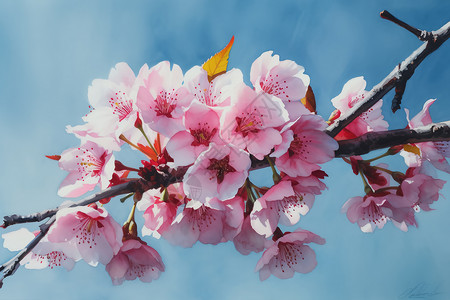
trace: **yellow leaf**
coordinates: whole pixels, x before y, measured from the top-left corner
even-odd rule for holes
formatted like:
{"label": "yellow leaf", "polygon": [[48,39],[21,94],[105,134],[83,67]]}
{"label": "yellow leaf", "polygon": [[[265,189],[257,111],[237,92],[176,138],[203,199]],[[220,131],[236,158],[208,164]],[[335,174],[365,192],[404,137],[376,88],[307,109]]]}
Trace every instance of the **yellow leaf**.
{"label": "yellow leaf", "polygon": [[316,111],[316,106],[315,97],[312,89],[311,86],[308,86],[308,89],[304,98],[301,99],[301,101],[308,110],[315,113]]}
{"label": "yellow leaf", "polygon": [[410,144],[406,144],[403,146],[403,150],[404,150],[411,153],[415,154],[419,156],[421,155],[421,151],[420,150],[417,146]]}
{"label": "yellow leaf", "polygon": [[233,36],[227,46],[219,52],[214,55],[206,61],[203,65],[203,69],[207,71],[208,77],[209,82],[210,82],[216,77],[226,72],[227,67],[228,63],[229,54],[234,41],[234,36]]}

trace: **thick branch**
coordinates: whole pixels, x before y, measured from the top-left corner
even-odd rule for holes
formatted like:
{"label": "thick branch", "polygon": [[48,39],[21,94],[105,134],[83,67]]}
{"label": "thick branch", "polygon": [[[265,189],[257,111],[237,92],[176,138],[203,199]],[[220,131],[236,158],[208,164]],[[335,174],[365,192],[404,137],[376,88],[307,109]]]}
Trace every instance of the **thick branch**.
{"label": "thick branch", "polygon": [[435,123],[425,126],[413,129],[404,129],[376,132],[369,132],[355,139],[339,141],[339,148],[335,153],[335,157],[341,157],[357,155],[362,155],[374,150],[410,143],[416,143],[432,141],[446,141],[450,140],[450,121],[439,123]]}
{"label": "thick branch", "polygon": [[406,82],[413,74],[418,65],[430,54],[440,47],[450,36],[450,21],[438,30],[431,32],[434,38],[427,41],[416,50],[398,66],[395,67],[390,74],[386,77],[378,84],[372,88],[363,101],[358,103],[346,114],[342,116],[327,128],[326,131],[330,136],[334,137],[344,128],[356,118],[375,104],[388,92],[398,84],[406,84]]}

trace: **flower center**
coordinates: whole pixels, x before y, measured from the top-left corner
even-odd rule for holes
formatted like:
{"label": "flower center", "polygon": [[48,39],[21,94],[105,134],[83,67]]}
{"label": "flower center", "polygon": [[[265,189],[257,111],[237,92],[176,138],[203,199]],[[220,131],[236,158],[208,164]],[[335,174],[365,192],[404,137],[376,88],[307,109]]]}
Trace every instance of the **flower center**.
{"label": "flower center", "polygon": [[207,168],[207,169],[217,173],[216,174],[218,184],[222,183],[226,174],[232,172],[236,172],[236,169],[229,164],[229,155],[227,155],[227,156],[220,160],[216,159],[210,159],[210,164]]}
{"label": "flower center", "polygon": [[102,156],[98,158],[92,154],[90,153],[89,149],[84,149],[80,148],[78,149],[83,151],[84,156],[80,157],[81,161],[77,162],[78,167],[78,171],[81,176],[82,177],[78,179],[83,181],[85,177],[89,176],[93,177],[100,176],[104,163],[105,165],[105,159],[107,154],[106,150],[102,155]]}
{"label": "flower center", "polygon": [[386,217],[381,210],[380,206],[378,206],[375,202],[371,201],[371,202],[367,208],[362,219],[364,220],[368,219],[369,222],[374,224],[377,225],[386,222]]}
{"label": "flower center", "polygon": [[285,243],[279,243],[278,248],[279,246],[279,254],[275,258],[275,267],[280,268],[283,273],[288,269],[293,268],[304,259],[304,256],[302,248],[303,244]]}
{"label": "flower center", "polygon": [[250,114],[242,117],[235,117],[237,125],[235,129],[235,132],[240,133],[245,137],[250,133],[257,133],[260,129],[262,125],[261,121],[256,119],[254,116]]}
{"label": "flower center", "polygon": [[289,157],[291,157],[294,155],[300,155],[309,154],[309,150],[308,149],[307,144],[313,142],[310,140],[306,140],[306,136],[302,136],[300,137],[296,134],[294,134],[294,138],[290,145],[290,146],[288,150]]}
{"label": "flower center", "polygon": [[363,100],[365,96],[364,92],[358,92],[360,93],[356,94],[350,96],[350,100],[348,104],[349,108],[351,108],[357,103]]}
{"label": "flower center", "polygon": [[[175,100],[170,94],[165,91],[161,91],[158,96],[157,96],[155,101],[156,103],[155,109],[157,116],[165,116],[169,118],[172,118],[172,112],[175,108],[177,104],[173,104],[174,100]],[[179,94],[175,94],[176,97]]]}
{"label": "flower center", "polygon": [[217,128],[212,129],[214,130],[209,130],[209,124],[208,126],[205,122],[204,127],[197,129],[191,129],[190,132],[193,137],[194,137],[194,141],[190,145],[195,146],[203,145],[208,146],[211,139],[216,133],[217,132]]}
{"label": "flower center", "polygon": [[211,211],[212,210],[205,207],[206,206],[202,206],[197,209],[185,209],[186,215],[188,219],[188,223],[196,226],[200,232],[203,231],[207,231],[209,227],[210,226],[217,223],[217,219]]}
{"label": "flower center", "polygon": [[59,251],[53,251],[43,255],[34,253],[32,254],[32,258],[36,259],[40,264],[44,264],[45,263],[52,269],[55,267],[60,266],[63,261],[67,260],[67,257],[63,252]]}
{"label": "flower center", "polygon": [[109,101],[109,103],[111,106],[113,110],[113,114],[117,115],[119,118],[119,122],[120,122],[126,118],[133,110],[133,103],[126,93],[119,90],[116,94],[115,92],[115,97],[111,97]]}

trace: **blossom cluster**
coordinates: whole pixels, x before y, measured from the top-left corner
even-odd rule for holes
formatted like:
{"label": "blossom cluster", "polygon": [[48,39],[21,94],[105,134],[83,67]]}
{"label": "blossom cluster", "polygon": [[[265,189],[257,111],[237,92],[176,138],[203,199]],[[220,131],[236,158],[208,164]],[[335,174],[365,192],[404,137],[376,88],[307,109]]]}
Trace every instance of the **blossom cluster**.
{"label": "blossom cluster", "polygon": [[[70,207],[59,210],[54,223],[45,237],[22,262],[28,269],[61,266],[69,270],[81,259],[93,266],[103,263],[114,284],[138,278],[145,283],[157,279],[165,269],[160,254],[140,237],[147,236],[166,239],[174,245],[191,248],[196,242],[214,245],[230,241],[242,255],[264,252],[255,267],[263,281],[271,275],[281,278],[291,278],[295,272],[304,273],[312,271],[318,262],[310,243],[324,244],[325,240],[315,233],[299,228],[281,231],[298,223],[312,208],[316,198],[326,187],[323,181],[327,175],[320,166],[332,159],[338,147],[337,140],[354,138],[371,131],[386,130],[388,126],[381,113],[382,100],[348,125],[335,139],[324,133],[325,128],[366,97],[365,82],[361,76],[346,83],[341,94],[331,100],[336,110],[327,122],[312,109],[305,107],[310,80],[301,66],[290,60],[281,60],[269,50],[253,61],[250,72],[251,87],[245,83],[243,73],[237,69],[211,74],[203,66],[194,66],[184,74],[178,65],[163,61],[150,68],[144,64],[136,75],[126,63],[119,63],[111,70],[108,79],[96,79],[88,89],[88,98],[92,110],[84,117],[82,125],[67,127],[67,131],[80,139],[80,145],[51,158],[58,160],[59,167],[68,172],[58,191],[61,197],[78,197],[98,187],[102,190],[134,179],[132,174],[155,185],[154,172],[186,168],[182,181],[129,195],[123,199],[133,196],[134,201],[129,218],[121,227],[106,210],[110,198],[86,206]],[[371,166],[370,162],[359,157],[347,159],[356,174],[363,174],[366,196],[350,198],[342,208],[351,222],[356,223],[366,232],[382,227],[389,219],[403,230],[416,223],[414,215],[419,210],[430,210],[430,204],[437,200],[444,182],[433,177],[425,169],[428,161],[437,168],[448,172],[450,168],[447,162],[448,144],[430,142],[388,150],[403,155],[409,168],[405,174],[388,170],[386,165]],[[250,173],[260,161],[266,161],[273,173],[273,186],[258,186],[250,180]],[[11,250],[22,249],[37,233],[22,230],[4,235],[4,246]],[[136,151],[143,158],[141,166],[129,167],[115,157],[126,144]],[[408,122],[411,129],[431,122],[428,112],[429,100],[420,115]],[[141,221],[135,218],[136,208],[143,215]],[[391,176],[398,186],[389,186]],[[410,150],[418,148],[419,155]]]}
{"label": "blossom cluster", "polygon": [[[363,232],[372,232],[376,228],[382,229],[389,220],[402,231],[407,231],[409,226],[418,226],[414,215],[422,210],[431,211],[430,205],[439,199],[439,193],[446,182],[436,177],[434,168],[450,173],[450,166],[445,158],[450,156],[450,142],[441,141],[439,142],[425,142],[414,144],[406,144],[393,147],[383,154],[372,159],[365,160],[358,156],[345,159],[351,165],[355,175],[361,175],[363,180],[365,195],[350,198],[342,207],[342,212],[346,213],[350,222],[357,223]],[[356,128],[363,121],[375,131],[380,130],[388,124],[379,118],[374,118],[380,113],[374,113],[376,105],[370,110],[348,125],[336,138],[348,138],[357,137],[361,135]],[[348,107],[343,103],[350,107],[355,99],[364,98],[365,92],[360,90],[365,86],[361,78],[354,78],[345,85],[341,94],[332,100],[333,104],[339,109]],[[435,100],[430,98],[424,105],[422,111],[409,121],[409,112],[406,108],[408,123],[407,127],[413,129],[432,123],[429,108]],[[372,166],[372,162],[387,156],[394,155],[398,153],[403,156],[407,169],[404,173],[390,170],[387,164],[383,163]],[[339,111],[329,119],[333,121],[339,113]]]}

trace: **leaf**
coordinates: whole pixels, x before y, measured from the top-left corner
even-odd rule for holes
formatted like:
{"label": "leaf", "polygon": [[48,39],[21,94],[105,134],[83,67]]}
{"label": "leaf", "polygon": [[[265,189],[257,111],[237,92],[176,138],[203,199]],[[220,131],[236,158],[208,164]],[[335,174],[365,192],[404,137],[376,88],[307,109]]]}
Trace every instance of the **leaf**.
{"label": "leaf", "polygon": [[59,155],[45,155],[45,157],[46,157],[53,160],[59,161],[61,158],[61,156]]}
{"label": "leaf", "polygon": [[314,113],[316,113],[316,107],[315,96],[311,86],[308,86],[308,89],[304,98],[301,99],[301,101],[307,109]]}
{"label": "leaf", "polygon": [[214,55],[206,61],[203,65],[203,69],[207,71],[208,77],[208,81],[210,82],[216,77],[220,75],[225,73],[227,68],[229,55],[232,46],[234,42],[234,36],[233,36],[227,46],[219,52]]}
{"label": "leaf", "polygon": [[415,154],[419,156],[421,155],[420,149],[416,146],[411,144],[406,144],[403,146],[403,150],[404,150],[411,153]]}

